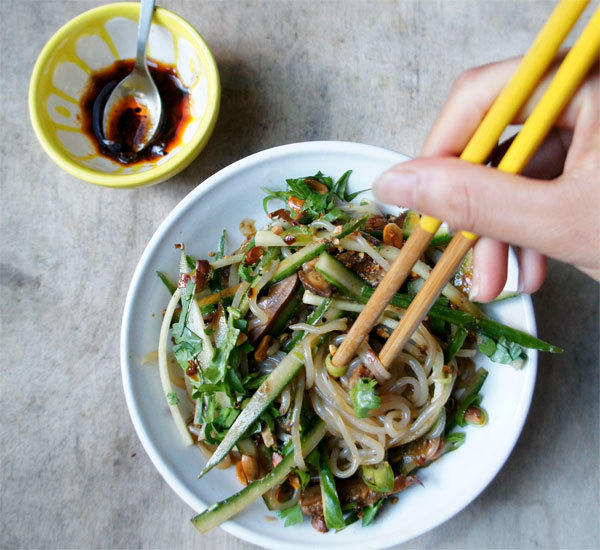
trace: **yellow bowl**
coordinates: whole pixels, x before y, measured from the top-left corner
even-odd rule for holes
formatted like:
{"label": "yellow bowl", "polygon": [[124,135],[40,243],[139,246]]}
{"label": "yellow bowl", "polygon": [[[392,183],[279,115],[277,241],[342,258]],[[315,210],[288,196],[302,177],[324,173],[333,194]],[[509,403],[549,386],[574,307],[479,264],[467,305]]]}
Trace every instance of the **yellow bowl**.
{"label": "yellow bowl", "polygon": [[208,142],[217,119],[220,100],[220,84],[218,70],[212,54],[205,42],[193,27],[181,18],[166,9],[158,8],[154,12],[149,40],[148,53],[149,57],[164,64],[175,66],[181,82],[190,92],[191,119],[183,134],[181,144],[160,159],[130,166],[125,166],[99,154],[97,148],[81,129],[80,100],[92,72],[109,66],[117,60],[134,59],[140,3],[124,2],[106,5],[86,12],[76,17],[60,28],[44,47],[35,65],[29,86],[29,111],[34,130],[43,148],[58,165],[69,173],[83,180],[99,185],[121,188],[137,187],[164,181],[187,167]]}

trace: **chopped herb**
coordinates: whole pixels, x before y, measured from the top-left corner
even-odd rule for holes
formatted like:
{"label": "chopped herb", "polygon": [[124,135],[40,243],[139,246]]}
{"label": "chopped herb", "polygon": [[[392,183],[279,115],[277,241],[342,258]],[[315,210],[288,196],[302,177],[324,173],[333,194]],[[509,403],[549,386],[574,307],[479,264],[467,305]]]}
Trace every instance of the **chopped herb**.
{"label": "chopped herb", "polygon": [[361,190],[354,193],[349,193],[347,189],[349,178],[352,173],[352,170],[349,170],[343,174],[336,183],[333,188],[333,190],[338,197],[342,200],[346,202],[350,202],[360,194],[369,190],[367,189]]}
{"label": "chopped herb", "polygon": [[355,414],[357,418],[364,418],[368,416],[369,411],[376,409],[380,406],[381,400],[377,393],[376,387],[377,383],[376,379],[365,378],[360,378],[350,391],[350,395],[354,408]]}
{"label": "chopped herb", "polygon": [[527,356],[521,346],[515,342],[509,341],[503,336],[497,341],[485,335],[479,335],[479,350],[490,358],[493,362],[510,365],[516,368],[521,368],[527,359]]}
{"label": "chopped herb", "polygon": [[329,529],[343,529],[346,525],[343,516],[339,499],[333,475],[331,469],[326,446],[323,440],[319,445],[320,462],[319,463],[319,473],[322,499],[323,503],[323,513],[326,524]]}
{"label": "chopped herb", "polygon": [[240,311],[232,308],[227,308],[228,317],[227,326],[227,330],[224,340],[219,347],[215,348],[211,362],[204,372],[205,377],[209,382],[216,383],[223,380],[231,351],[234,349],[240,330],[234,327],[234,322],[240,318]]}
{"label": "chopped herb", "polygon": [[362,521],[362,527],[366,527],[372,523],[377,513],[381,507],[385,499],[386,498],[381,498],[383,499],[378,500],[375,504],[366,506],[363,510]]}
{"label": "chopped herb", "polygon": [[300,504],[296,503],[295,505],[289,508],[282,510],[278,510],[277,514],[281,519],[285,519],[284,526],[286,527],[298,524],[303,522],[304,518],[301,509]]}
{"label": "chopped herb", "polygon": [[297,468],[293,470],[298,476],[300,480],[301,484],[301,489],[303,492],[310,481],[310,475],[307,473]]}
{"label": "chopped herb", "polygon": [[361,477],[364,483],[371,489],[377,492],[390,492],[393,490],[394,482],[394,474],[390,464],[386,461],[382,461],[381,463],[371,466],[361,466]]}
{"label": "chopped herb", "polygon": [[[299,223],[307,224],[319,218],[329,221],[334,221],[341,218],[348,219],[336,205],[336,197],[343,201],[349,202],[366,189],[355,193],[349,193],[347,188],[351,170],[344,173],[335,184],[331,178],[324,176],[321,172],[309,177],[286,179],[287,191],[274,191],[263,189],[267,194],[263,202],[264,211],[268,214],[268,203],[272,200],[279,200],[285,203],[285,208],[296,217],[297,212],[290,209],[288,202],[291,197],[302,201],[301,206],[302,216]],[[327,192],[323,188],[319,191],[309,185],[310,180],[317,181],[326,186]]]}

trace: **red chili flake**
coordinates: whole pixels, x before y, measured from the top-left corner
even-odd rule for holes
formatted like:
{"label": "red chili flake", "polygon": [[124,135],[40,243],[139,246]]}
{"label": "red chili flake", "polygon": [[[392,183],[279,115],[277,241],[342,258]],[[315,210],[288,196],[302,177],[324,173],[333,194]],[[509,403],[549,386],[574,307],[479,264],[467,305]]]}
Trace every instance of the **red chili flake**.
{"label": "red chili flake", "polygon": [[174,246],[177,249],[182,249],[183,247],[183,243],[175,243]]}
{"label": "red chili flake", "polygon": [[182,289],[186,287],[188,282],[190,278],[189,274],[183,273],[180,276],[178,284],[178,288]]}
{"label": "red chili flake", "polygon": [[279,209],[277,210],[272,212],[267,215],[272,219],[275,218],[279,218],[284,220],[291,224],[296,226],[300,225],[298,222],[291,218],[290,214],[284,209]]}
{"label": "red chili flake", "polygon": [[136,455],[136,453],[132,453],[131,456],[131,458],[134,458]]}
{"label": "red chili flake", "polygon": [[262,248],[257,246],[255,246],[250,249],[246,255],[245,260],[245,266],[253,265],[262,257],[264,252]]}
{"label": "red chili flake", "polygon": [[188,367],[186,370],[186,374],[189,376],[193,376],[198,373],[198,367],[197,363],[193,360],[189,360],[188,363]]}

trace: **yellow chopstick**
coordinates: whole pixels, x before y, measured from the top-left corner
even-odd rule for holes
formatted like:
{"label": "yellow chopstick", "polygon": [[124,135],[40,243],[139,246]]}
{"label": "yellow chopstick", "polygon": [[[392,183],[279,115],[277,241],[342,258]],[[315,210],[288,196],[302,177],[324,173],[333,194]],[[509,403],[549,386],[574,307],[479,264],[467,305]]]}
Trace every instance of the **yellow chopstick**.
{"label": "yellow chopstick", "polygon": [[[566,56],[549,86],[498,166],[499,170],[510,173],[517,173],[521,171],[542,142],[588,72],[596,59],[600,50],[600,8],[598,8],[576,43]],[[478,237],[472,233],[461,230],[453,239],[425,282],[398,325],[380,352],[379,358],[385,367],[389,367],[427,312]]]}
{"label": "yellow chopstick", "polygon": [[[460,158],[473,163],[482,163],[486,161],[502,133],[525,103],[555,56],[556,52],[590,0],[561,0],[552,13],[508,83],[499,95],[465,148]],[[430,216],[422,216],[420,222],[404,245],[385,276],[378,286],[332,359],[334,365],[341,366],[349,363],[366,336],[377,322],[386,306],[404,282],[412,267],[426,249],[442,222]]]}

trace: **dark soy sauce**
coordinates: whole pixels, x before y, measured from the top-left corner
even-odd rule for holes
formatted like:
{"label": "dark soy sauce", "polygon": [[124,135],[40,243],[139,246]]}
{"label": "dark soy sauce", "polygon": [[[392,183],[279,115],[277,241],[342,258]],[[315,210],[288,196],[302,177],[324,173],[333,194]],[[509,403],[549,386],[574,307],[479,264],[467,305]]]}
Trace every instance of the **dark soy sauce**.
{"label": "dark soy sauce", "polygon": [[131,73],[136,60],[119,60],[109,67],[93,73],[80,103],[82,115],[82,129],[96,146],[98,153],[126,165],[130,165],[145,161],[150,161],[164,156],[181,142],[181,138],[187,124],[190,120],[190,103],[189,92],[184,88],[179,80],[174,67],[148,60],[150,73],[159,91],[162,103],[162,121],[155,135],[145,148],[139,151],[134,150],[136,143],[143,138],[148,121],[146,108],[133,100],[119,102],[109,117],[107,136],[103,132],[103,115],[105,105],[110,94],[119,82]]}

